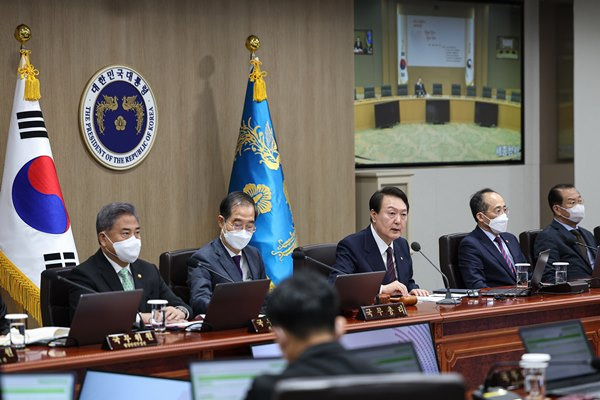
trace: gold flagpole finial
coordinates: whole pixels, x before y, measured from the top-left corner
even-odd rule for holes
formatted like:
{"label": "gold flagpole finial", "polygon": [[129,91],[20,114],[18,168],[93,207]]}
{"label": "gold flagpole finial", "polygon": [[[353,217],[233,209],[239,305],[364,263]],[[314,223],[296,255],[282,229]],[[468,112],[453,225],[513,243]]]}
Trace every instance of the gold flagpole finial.
{"label": "gold flagpole finial", "polygon": [[259,38],[255,35],[250,35],[246,40],[245,45],[247,49],[251,52],[251,58],[252,58],[256,57],[254,53],[260,48],[260,42]]}
{"label": "gold flagpole finial", "polygon": [[16,27],[14,34],[15,39],[21,43],[21,47],[22,49],[24,45],[31,37],[31,32],[30,28],[26,25],[24,24],[20,24],[20,25]]}

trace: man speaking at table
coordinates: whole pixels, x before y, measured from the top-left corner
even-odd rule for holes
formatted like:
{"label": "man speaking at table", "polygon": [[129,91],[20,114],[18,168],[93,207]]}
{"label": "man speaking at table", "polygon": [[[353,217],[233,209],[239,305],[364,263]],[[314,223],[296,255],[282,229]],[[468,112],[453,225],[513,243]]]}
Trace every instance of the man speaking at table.
{"label": "man speaking at table", "polygon": [[[150,308],[146,302],[151,299],[162,299],[167,300],[169,305],[166,310],[166,316],[168,320],[183,320],[191,316],[191,308],[172,292],[162,278],[156,266],[138,258],[141,249],[140,228],[139,218],[134,206],[128,203],[112,203],[105,206],[99,211],[96,221],[97,236],[100,248],[96,253],[72,270],[69,279],[97,292],[143,289],[142,301],[139,310],[144,323],[148,323],[150,315]],[[72,317],[79,301],[80,295],[89,292],[79,288],[71,286],[69,296],[69,302],[70,312]]]}
{"label": "man speaking at table", "polygon": [[[406,225],[409,209],[409,204],[406,194],[400,189],[396,187],[384,187],[373,194],[369,202],[371,223],[367,228],[348,236],[338,243],[336,251],[336,259],[335,268],[346,273],[357,273],[377,271],[387,271],[381,286],[381,293],[423,296],[430,294],[425,290],[420,289],[413,279],[412,261],[407,240],[401,237]],[[333,272],[330,276],[330,282],[336,278],[337,272]]]}

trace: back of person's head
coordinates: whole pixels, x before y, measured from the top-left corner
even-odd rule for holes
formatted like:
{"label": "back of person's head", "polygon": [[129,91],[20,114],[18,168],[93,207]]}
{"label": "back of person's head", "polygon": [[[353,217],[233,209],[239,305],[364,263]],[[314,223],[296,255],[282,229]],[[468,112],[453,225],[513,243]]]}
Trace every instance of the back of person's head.
{"label": "back of person's head", "polygon": [[235,191],[230,193],[222,200],[220,204],[219,211],[220,215],[226,220],[228,220],[232,213],[233,208],[241,205],[254,207],[255,219],[258,215],[258,209],[252,197],[246,193],[242,191]]}
{"label": "back of person's head", "polygon": [[325,332],[334,334],[335,330],[335,320],[339,313],[339,301],[335,290],[323,276],[311,271],[301,271],[277,285],[268,297],[266,313],[273,327],[280,327],[284,329],[290,334],[301,340],[309,338],[312,334]]}
{"label": "back of person's head", "polygon": [[406,195],[402,190],[397,187],[391,186],[387,186],[375,192],[371,197],[369,201],[369,211],[373,210],[377,213],[380,213],[382,203],[384,196],[393,196],[401,199],[405,203],[407,208],[407,213],[409,210],[409,204],[408,199]]}
{"label": "back of person's head", "polygon": [[117,202],[104,205],[97,214],[96,223],[96,229],[97,233],[109,231],[113,226],[118,218],[123,215],[133,215],[139,223],[139,219],[136,209],[132,204],[123,202]]}
{"label": "back of person's head", "polygon": [[476,222],[478,221],[476,216],[479,212],[483,212],[487,211],[488,205],[485,200],[485,193],[496,193],[495,191],[489,188],[485,188],[478,191],[472,195],[469,203],[472,215]]}
{"label": "back of person's head", "polygon": [[562,205],[564,200],[563,196],[561,191],[567,189],[571,189],[575,188],[573,184],[562,184],[558,184],[552,187],[549,192],[548,197],[548,202],[552,211],[554,205]]}

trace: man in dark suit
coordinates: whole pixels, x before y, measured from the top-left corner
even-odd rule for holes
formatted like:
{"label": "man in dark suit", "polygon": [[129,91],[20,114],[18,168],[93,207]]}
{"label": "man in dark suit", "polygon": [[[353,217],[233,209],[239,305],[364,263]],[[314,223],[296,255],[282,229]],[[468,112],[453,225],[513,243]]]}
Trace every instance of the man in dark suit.
{"label": "man in dark suit", "polygon": [[339,302],[335,291],[324,278],[311,271],[303,271],[280,283],[273,291],[267,302],[267,315],[272,325],[276,340],[289,364],[280,375],[263,375],[256,377],[245,399],[272,399],[273,389],[278,381],[289,378],[302,377],[365,374],[383,372],[375,367],[353,357],[339,344],[338,339],[344,333],[345,318],[339,315]]}
{"label": "man in dark suit", "polygon": [[[163,299],[168,301],[166,316],[168,320],[184,320],[191,316],[191,308],[172,292],[162,278],[156,266],[138,258],[141,248],[139,219],[134,206],[128,203],[112,203],[105,206],[99,211],[96,221],[96,227],[100,249],[83,263],[74,268],[69,277],[73,281],[98,292],[102,292],[143,289],[143,295],[139,310],[144,323],[148,323],[151,311],[147,301],[153,299]],[[71,287],[69,295],[70,312],[72,317],[78,304],[80,295],[89,292],[79,288]]]}
{"label": "man in dark suit", "polygon": [[190,289],[190,303],[195,315],[206,313],[216,283],[237,282],[266,278],[264,264],[258,249],[248,245],[255,230],[255,221],[258,214],[257,208],[251,196],[243,192],[231,192],[220,204],[220,213],[216,219],[221,230],[219,237],[218,237],[194,253],[188,261],[188,285]]}
{"label": "man in dark suit", "polygon": [[426,90],[425,85],[422,81],[421,77],[420,76],[415,84],[415,96],[420,97],[425,97],[427,94]]}
{"label": "man in dark suit", "polygon": [[[426,290],[420,289],[413,279],[413,268],[408,243],[401,235],[406,226],[409,208],[407,196],[402,190],[396,187],[384,187],[373,194],[369,202],[371,224],[365,229],[354,234],[348,236],[338,243],[336,251],[336,259],[335,268],[349,274],[356,273],[378,271],[387,271],[381,286],[381,293],[424,296],[429,295]],[[338,273],[334,272],[330,275],[330,281],[334,281]]]}
{"label": "man in dark suit", "polygon": [[579,226],[585,215],[585,210],[582,197],[575,187],[570,184],[558,184],[551,189],[548,195],[548,202],[554,216],[553,222],[537,235],[534,245],[535,254],[547,249],[551,249],[550,256],[544,272],[542,280],[551,283],[555,282],[555,270],[551,263],[560,261],[569,263],[567,270],[567,281],[590,278],[594,267],[595,253],[583,244],[595,248],[597,244],[592,233]]}
{"label": "man in dark suit", "polygon": [[508,210],[502,196],[487,187],[475,193],[470,199],[470,208],[477,225],[475,229],[461,241],[458,252],[459,266],[463,280],[467,288],[474,289],[499,286],[508,286],[516,284],[516,271],[515,264],[528,262],[522,253],[517,238],[506,231],[508,222]]}

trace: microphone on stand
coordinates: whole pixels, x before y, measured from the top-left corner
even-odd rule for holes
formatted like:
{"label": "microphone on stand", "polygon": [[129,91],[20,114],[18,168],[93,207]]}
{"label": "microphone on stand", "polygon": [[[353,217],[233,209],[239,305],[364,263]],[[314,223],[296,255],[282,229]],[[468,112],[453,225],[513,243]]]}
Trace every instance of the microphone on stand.
{"label": "microphone on stand", "polygon": [[306,255],[304,251],[300,248],[298,248],[293,251],[292,256],[293,260],[307,260],[315,263],[333,272],[335,272],[342,275],[347,275],[347,273],[326,264],[316,259]]}
{"label": "microphone on stand", "polygon": [[45,275],[50,277],[50,278],[58,281],[62,281],[68,284],[69,285],[73,286],[90,293],[98,293],[97,291],[73,281],[59,274],[56,270],[57,268],[52,268],[54,269],[50,269],[46,270]]}
{"label": "microphone on stand", "polygon": [[435,303],[437,304],[444,305],[456,305],[461,303],[462,299],[458,299],[452,298],[450,288],[449,281],[446,275],[437,267],[435,265],[421,250],[421,245],[417,242],[411,242],[411,249],[416,252],[418,252],[423,255],[423,256],[434,268],[437,271],[442,275],[444,283],[446,289],[446,293],[445,298]]}
{"label": "microphone on stand", "polygon": [[216,271],[209,265],[199,261],[191,259],[190,258],[186,264],[190,267],[196,268],[201,267],[207,270],[213,274],[216,275],[230,283],[236,283],[232,279]]}

